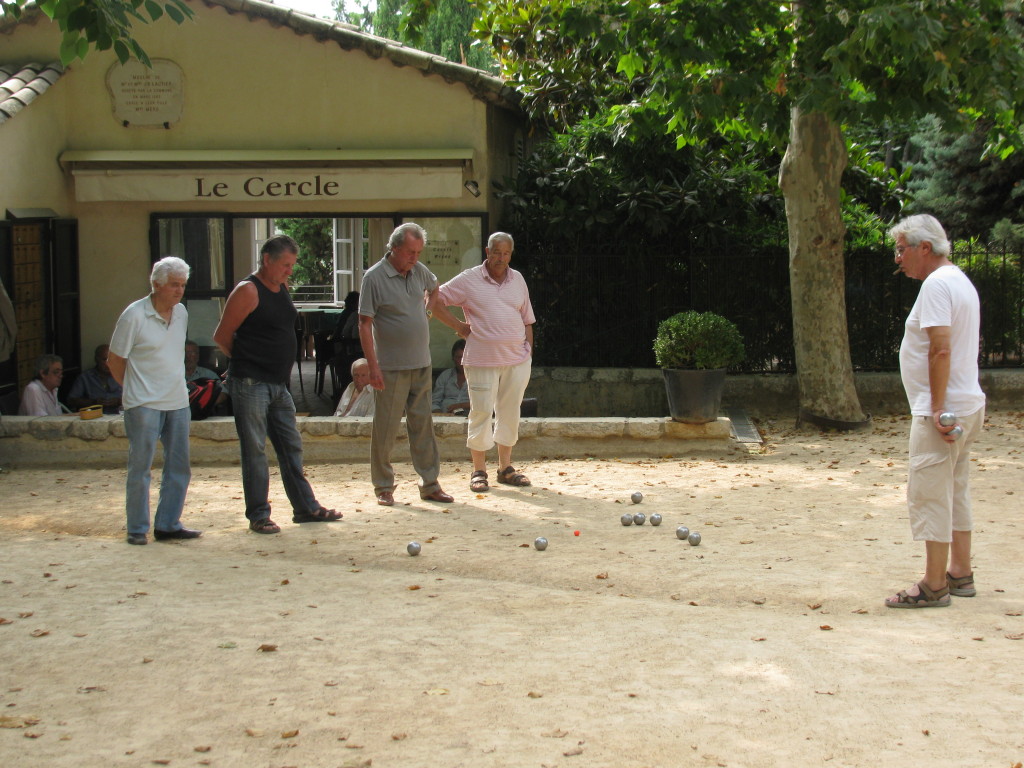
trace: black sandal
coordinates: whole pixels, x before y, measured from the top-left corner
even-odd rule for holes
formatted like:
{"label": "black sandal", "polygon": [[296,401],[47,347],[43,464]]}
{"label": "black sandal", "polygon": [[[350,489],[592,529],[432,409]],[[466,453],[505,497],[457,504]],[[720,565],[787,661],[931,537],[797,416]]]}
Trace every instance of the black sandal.
{"label": "black sandal", "polygon": [[526,476],[518,472],[510,465],[498,473],[497,478],[499,483],[520,487],[530,486],[531,482]]}
{"label": "black sandal", "polygon": [[280,532],[281,528],[268,517],[260,520],[251,521],[249,525],[250,530],[262,534],[275,534]]}
{"label": "black sandal", "polygon": [[312,512],[293,512],[292,523],[327,522],[332,522],[342,519],[343,513],[321,507]]}
{"label": "black sandal", "polygon": [[476,470],[471,474],[470,488],[472,492],[481,493],[485,492],[489,490],[488,476],[486,471],[480,470]]}

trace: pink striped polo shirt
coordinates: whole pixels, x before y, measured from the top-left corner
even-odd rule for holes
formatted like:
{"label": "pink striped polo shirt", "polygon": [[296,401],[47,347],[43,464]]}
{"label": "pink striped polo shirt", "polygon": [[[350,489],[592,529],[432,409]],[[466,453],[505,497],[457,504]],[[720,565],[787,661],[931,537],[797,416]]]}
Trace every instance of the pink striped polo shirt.
{"label": "pink striped polo shirt", "polygon": [[486,367],[517,365],[530,357],[531,351],[526,339],[526,326],[536,322],[526,283],[520,272],[509,268],[502,283],[496,283],[487,272],[485,264],[464,271],[441,286],[438,293],[446,306],[460,306],[473,330],[467,341],[463,359],[463,365]]}

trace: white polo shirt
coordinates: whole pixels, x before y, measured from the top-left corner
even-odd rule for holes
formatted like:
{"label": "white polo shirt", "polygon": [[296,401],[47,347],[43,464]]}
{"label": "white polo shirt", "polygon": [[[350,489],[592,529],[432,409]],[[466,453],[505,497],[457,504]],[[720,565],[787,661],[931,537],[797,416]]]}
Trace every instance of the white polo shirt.
{"label": "white polo shirt", "polygon": [[170,323],[165,322],[153,305],[151,297],[147,296],[129,305],[118,319],[110,344],[110,351],[127,360],[122,402],[126,409],[141,406],[164,411],[175,410],[188,407],[188,395],[185,381],[184,348],[187,333],[188,315],[186,308],[180,304],[174,305]]}

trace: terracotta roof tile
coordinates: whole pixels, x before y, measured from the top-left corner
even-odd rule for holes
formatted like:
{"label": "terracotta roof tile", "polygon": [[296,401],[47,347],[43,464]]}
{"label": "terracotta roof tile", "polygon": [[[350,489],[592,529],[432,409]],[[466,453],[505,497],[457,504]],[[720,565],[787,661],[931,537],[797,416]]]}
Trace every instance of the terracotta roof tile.
{"label": "terracotta roof tile", "polygon": [[12,117],[43,93],[60,78],[64,70],[59,62],[44,65],[32,63],[22,65],[0,64],[0,124]]}

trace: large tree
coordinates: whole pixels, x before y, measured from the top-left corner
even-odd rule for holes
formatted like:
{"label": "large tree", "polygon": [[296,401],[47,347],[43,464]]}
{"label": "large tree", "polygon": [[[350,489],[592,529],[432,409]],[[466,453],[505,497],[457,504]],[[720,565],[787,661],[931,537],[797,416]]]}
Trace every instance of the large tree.
{"label": "large tree", "polygon": [[[59,26],[62,32],[60,55],[62,63],[66,65],[77,59],[84,59],[89,50],[113,50],[122,64],[132,57],[137,58],[148,66],[150,62],[147,54],[134,38],[133,25],[154,22],[165,16],[180,24],[195,14],[182,0],[44,0],[37,0],[36,4],[43,13]],[[29,0],[0,0],[0,18],[20,19]]]}
{"label": "large tree", "polygon": [[[850,425],[865,420],[854,386],[845,308],[840,178],[847,162],[844,127],[862,121],[903,125],[928,113],[946,125],[967,129],[986,118],[992,146],[1007,147],[1021,140],[1019,105],[1024,103],[1024,51],[1019,0],[919,0],[896,2],[860,0],[778,3],[743,0],[555,0],[477,0],[482,12],[477,32],[494,47],[504,76],[526,96],[527,107],[563,126],[586,116],[579,109],[598,110],[628,135],[633,125],[657,120],[683,146],[715,135],[769,139],[786,151],[778,180],[786,201],[796,357],[802,416],[819,424]],[[432,0],[412,0],[411,24],[428,16]]]}

